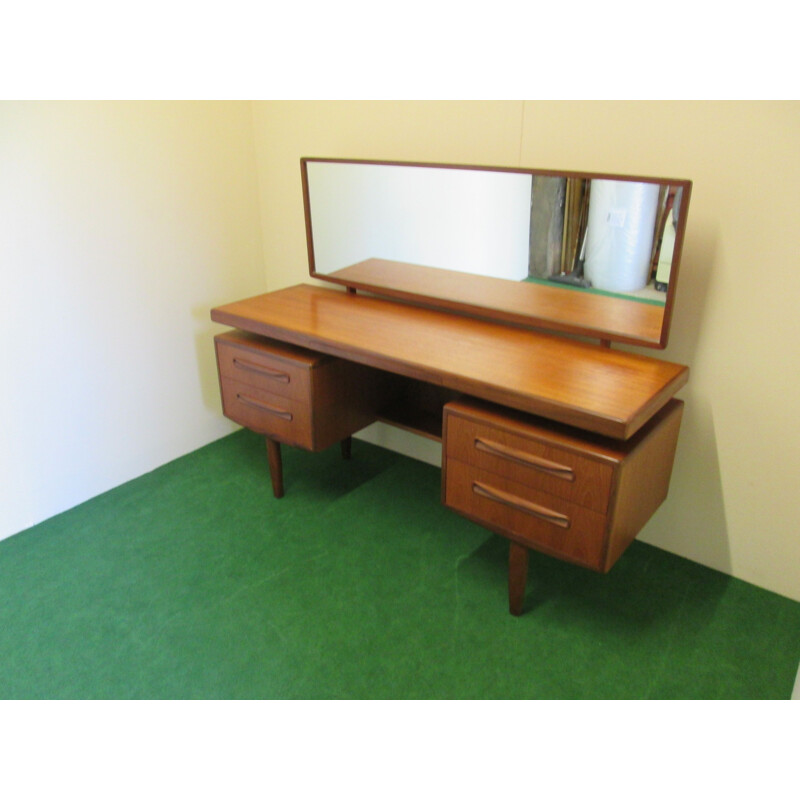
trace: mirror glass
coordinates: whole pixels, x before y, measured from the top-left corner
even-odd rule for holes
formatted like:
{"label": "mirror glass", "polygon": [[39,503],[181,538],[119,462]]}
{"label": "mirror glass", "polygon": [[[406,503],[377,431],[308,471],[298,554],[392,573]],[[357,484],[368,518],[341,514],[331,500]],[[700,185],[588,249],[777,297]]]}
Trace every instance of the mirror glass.
{"label": "mirror glass", "polygon": [[666,343],[691,185],[689,181],[515,169],[310,159],[302,160],[310,275],[352,287],[526,325],[660,347]]}

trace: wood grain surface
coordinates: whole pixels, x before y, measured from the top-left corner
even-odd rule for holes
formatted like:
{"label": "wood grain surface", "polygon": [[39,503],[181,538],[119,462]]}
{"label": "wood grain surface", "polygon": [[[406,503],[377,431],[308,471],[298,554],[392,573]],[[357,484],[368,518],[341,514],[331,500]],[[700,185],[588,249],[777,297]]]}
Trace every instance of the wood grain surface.
{"label": "wood grain surface", "polygon": [[678,364],[479,319],[387,300],[302,284],[228,304],[211,310],[212,321],[442,386],[589,431],[621,439],[629,438],[688,381],[688,368]]}
{"label": "wood grain surface", "polygon": [[469,311],[522,325],[544,327],[550,330],[578,333],[588,336],[657,347],[662,342],[665,306],[569,289],[557,284],[547,285],[462,273],[456,271],[372,258],[319,277],[334,282],[400,298],[429,300],[438,307]]}

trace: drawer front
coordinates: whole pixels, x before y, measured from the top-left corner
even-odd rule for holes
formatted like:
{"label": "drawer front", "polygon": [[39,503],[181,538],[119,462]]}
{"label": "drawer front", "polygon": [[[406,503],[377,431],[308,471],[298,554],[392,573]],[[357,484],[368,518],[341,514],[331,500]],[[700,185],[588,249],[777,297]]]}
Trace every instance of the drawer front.
{"label": "drawer front", "polygon": [[445,505],[501,533],[506,531],[515,535],[532,547],[597,570],[602,569],[606,535],[606,517],[586,508],[536,490],[498,475],[482,471],[457,461],[448,460],[446,464],[445,491]]}
{"label": "drawer front", "polygon": [[537,439],[531,439],[483,422],[448,413],[445,450],[447,459],[454,459],[604,514],[607,510],[613,470],[612,465],[602,463]]}
{"label": "drawer front", "polygon": [[282,358],[255,346],[248,347],[217,341],[217,350],[218,366],[221,379],[231,379],[237,382],[256,387],[272,394],[287,398],[308,399],[310,395],[310,368],[306,365]]}
{"label": "drawer front", "polygon": [[267,392],[260,387],[228,379],[223,377],[221,381],[223,409],[225,415],[234,421],[256,432],[272,436],[280,441],[308,449],[312,448],[311,416],[309,406],[305,402]]}

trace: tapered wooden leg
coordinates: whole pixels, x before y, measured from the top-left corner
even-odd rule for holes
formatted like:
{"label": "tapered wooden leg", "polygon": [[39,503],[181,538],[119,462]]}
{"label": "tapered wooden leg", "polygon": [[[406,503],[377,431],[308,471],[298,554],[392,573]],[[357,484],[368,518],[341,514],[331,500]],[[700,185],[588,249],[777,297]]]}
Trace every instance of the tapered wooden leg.
{"label": "tapered wooden leg", "polygon": [[349,436],[341,441],[341,451],[343,459],[349,460],[351,457],[352,437]]}
{"label": "tapered wooden leg", "polygon": [[268,456],[269,468],[274,497],[279,498],[284,496],[283,478],[282,461],[280,443],[270,438],[266,437],[266,444]]}
{"label": "tapered wooden leg", "polygon": [[529,553],[528,549],[511,541],[510,545],[509,558],[509,580],[508,584],[510,613],[515,616],[520,616],[522,613],[525,595],[525,591],[527,578]]}

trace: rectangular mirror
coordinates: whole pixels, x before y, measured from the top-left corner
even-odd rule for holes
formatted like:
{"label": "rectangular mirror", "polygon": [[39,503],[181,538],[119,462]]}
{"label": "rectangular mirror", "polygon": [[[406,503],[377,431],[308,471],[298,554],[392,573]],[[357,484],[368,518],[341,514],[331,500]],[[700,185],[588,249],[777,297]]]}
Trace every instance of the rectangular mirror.
{"label": "rectangular mirror", "polygon": [[306,158],[301,161],[310,275],[346,286],[521,325],[661,348],[666,347],[692,183],[684,180],[510,168]]}

